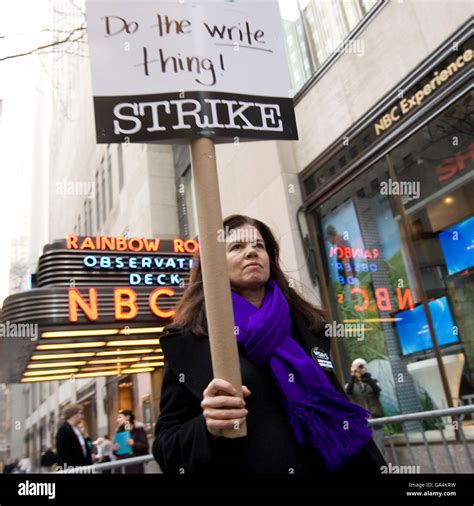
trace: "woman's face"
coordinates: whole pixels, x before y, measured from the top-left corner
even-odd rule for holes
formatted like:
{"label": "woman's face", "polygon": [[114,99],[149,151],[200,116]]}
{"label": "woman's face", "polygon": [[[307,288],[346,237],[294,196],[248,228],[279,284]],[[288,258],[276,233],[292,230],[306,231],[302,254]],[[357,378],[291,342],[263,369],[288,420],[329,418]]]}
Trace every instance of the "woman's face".
{"label": "woman's face", "polygon": [[238,290],[253,290],[261,288],[268,280],[270,276],[270,262],[264,241],[258,229],[250,225],[245,225],[231,230],[227,237],[226,248],[227,263],[231,285]]}
{"label": "woman's face", "polygon": [[117,417],[117,422],[119,425],[123,425],[128,421],[128,417],[120,413],[119,413]]}

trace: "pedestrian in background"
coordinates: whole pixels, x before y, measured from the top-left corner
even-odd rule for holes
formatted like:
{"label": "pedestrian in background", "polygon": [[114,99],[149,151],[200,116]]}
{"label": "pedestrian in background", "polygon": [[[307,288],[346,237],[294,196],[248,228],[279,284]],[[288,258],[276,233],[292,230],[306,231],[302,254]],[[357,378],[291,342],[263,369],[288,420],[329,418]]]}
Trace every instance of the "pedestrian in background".
{"label": "pedestrian in background", "polygon": [[18,464],[18,470],[20,474],[29,474],[31,471],[31,461],[28,456],[26,456],[21,459],[20,460]]}
{"label": "pedestrian in background", "polygon": [[7,461],[5,465],[3,470],[3,474],[13,474],[17,468],[18,462],[17,460],[7,459]]}
{"label": "pedestrian in background", "polygon": [[42,469],[44,473],[49,473],[52,471],[52,467],[57,461],[57,456],[53,448],[49,447],[43,453],[40,460],[40,464]]}
{"label": "pedestrian in background", "polygon": [[95,450],[91,439],[88,432],[87,427],[84,420],[81,420],[78,425],[78,429],[79,429],[84,438],[84,440],[89,450],[90,456],[91,454],[91,460]]}
{"label": "pedestrian in background", "polygon": [[[148,454],[149,452],[149,445],[146,433],[143,424],[135,420],[135,416],[131,410],[120,410],[117,417],[117,427],[115,441],[119,439],[119,433],[128,432],[129,436],[122,448],[118,443],[114,444],[115,454],[118,460],[121,460]],[[134,464],[124,468],[126,474],[144,474],[144,464]],[[126,453],[121,453],[124,448],[129,451]],[[121,469],[117,468],[116,472],[120,473]]]}
{"label": "pedestrian in background", "polygon": [[[384,416],[383,408],[380,399],[380,395],[381,389],[376,379],[371,376],[367,369],[367,362],[361,358],[357,358],[352,362],[351,369],[351,377],[349,383],[345,385],[345,390],[348,396],[351,401],[368,410],[371,414],[371,418],[380,418]],[[381,452],[384,453],[384,438],[382,425],[375,425],[371,427],[374,429],[374,439]]]}
{"label": "pedestrian in background", "polygon": [[[117,458],[114,453],[113,448],[113,443],[107,434],[102,438],[98,438],[96,442],[96,463],[105,463],[115,461]],[[112,470],[105,470],[107,471],[102,471],[103,473],[110,474]]]}
{"label": "pedestrian in background", "polygon": [[78,426],[83,418],[83,413],[82,406],[78,404],[69,404],[64,408],[62,417],[64,421],[58,430],[56,437],[56,444],[58,460],[58,465],[63,467],[78,466],[83,466],[92,464],[92,462],[90,450]]}

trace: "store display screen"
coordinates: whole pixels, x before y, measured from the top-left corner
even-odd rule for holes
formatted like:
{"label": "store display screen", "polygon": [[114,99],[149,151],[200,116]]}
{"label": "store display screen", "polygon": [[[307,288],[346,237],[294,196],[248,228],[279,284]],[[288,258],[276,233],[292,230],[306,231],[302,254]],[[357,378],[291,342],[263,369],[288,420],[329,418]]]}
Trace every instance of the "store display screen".
{"label": "store display screen", "polygon": [[474,266],[474,216],[473,216],[439,233],[439,237],[444,255],[449,275],[454,274]]}
{"label": "store display screen", "polygon": [[[433,343],[430,334],[427,320],[423,305],[419,304],[412,309],[394,313],[394,317],[398,319],[395,323],[403,355],[408,355],[419,352],[429,350],[433,348]],[[444,346],[455,343],[459,341],[458,333],[453,320],[447,297],[444,296],[428,303],[435,331],[439,346]]]}

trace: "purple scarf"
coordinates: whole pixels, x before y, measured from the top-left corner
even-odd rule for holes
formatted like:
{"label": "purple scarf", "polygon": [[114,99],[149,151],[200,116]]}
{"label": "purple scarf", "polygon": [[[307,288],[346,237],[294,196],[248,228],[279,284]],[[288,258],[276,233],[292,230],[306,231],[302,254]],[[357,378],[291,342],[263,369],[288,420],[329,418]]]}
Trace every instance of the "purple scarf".
{"label": "purple scarf", "polygon": [[266,285],[266,291],[261,308],[257,308],[238,294],[232,292],[235,324],[238,328],[237,341],[242,343],[250,360],[260,367],[269,366],[273,376],[285,400],[286,409],[298,444],[302,446],[311,446],[323,460],[328,470],[333,471],[340,467],[351,457],[355,455],[368,443],[372,436],[366,420],[370,416],[369,412],[359,406],[348,401],[331,383],[321,368],[301,347],[291,336],[291,320],[288,302],[275,281],[271,279]]}

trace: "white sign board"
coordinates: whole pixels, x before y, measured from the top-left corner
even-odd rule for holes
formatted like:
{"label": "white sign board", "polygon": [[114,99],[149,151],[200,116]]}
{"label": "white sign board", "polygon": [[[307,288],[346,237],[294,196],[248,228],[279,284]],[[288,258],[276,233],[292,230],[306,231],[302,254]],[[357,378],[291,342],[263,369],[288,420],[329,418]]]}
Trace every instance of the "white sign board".
{"label": "white sign board", "polygon": [[203,136],[215,138],[216,142],[230,142],[236,137],[246,139],[297,139],[291,88],[288,72],[278,0],[128,0],[87,0],[86,6],[97,136],[98,143],[141,142]]}

